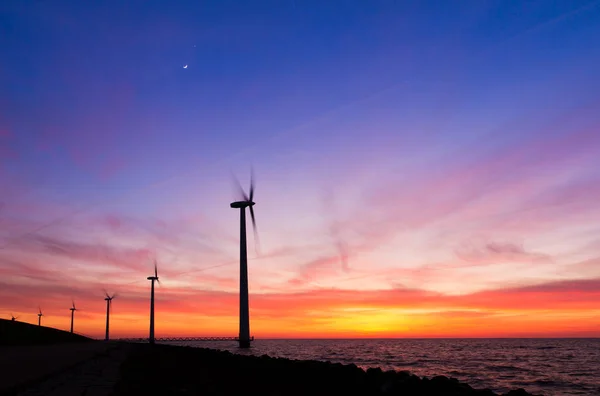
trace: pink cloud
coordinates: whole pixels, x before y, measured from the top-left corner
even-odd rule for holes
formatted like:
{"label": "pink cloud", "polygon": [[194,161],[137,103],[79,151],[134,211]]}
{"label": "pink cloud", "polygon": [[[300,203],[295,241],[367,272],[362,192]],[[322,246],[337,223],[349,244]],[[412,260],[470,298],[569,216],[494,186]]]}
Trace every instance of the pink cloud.
{"label": "pink cloud", "polygon": [[456,252],[457,256],[464,261],[477,263],[481,264],[508,261],[516,262],[520,261],[533,262],[540,262],[544,263],[551,262],[551,257],[545,254],[526,251],[523,245],[512,243],[505,243],[489,241],[481,246],[477,246],[474,244],[461,246]]}
{"label": "pink cloud", "polygon": [[344,257],[341,258],[337,256],[323,257],[311,261],[300,267],[297,277],[289,280],[287,284],[294,286],[303,286],[312,283],[318,283],[320,280],[329,279],[344,272]]}

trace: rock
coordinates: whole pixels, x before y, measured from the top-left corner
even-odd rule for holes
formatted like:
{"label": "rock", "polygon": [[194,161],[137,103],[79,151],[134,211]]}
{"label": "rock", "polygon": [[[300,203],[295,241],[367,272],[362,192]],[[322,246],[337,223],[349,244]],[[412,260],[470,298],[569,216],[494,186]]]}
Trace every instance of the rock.
{"label": "rock", "polygon": [[383,371],[379,368],[368,368],[366,372],[366,381],[370,383],[378,383],[383,373]]}
{"label": "rock", "polygon": [[504,394],[503,396],[536,396],[529,393],[522,388],[519,388],[515,390],[512,390]]}

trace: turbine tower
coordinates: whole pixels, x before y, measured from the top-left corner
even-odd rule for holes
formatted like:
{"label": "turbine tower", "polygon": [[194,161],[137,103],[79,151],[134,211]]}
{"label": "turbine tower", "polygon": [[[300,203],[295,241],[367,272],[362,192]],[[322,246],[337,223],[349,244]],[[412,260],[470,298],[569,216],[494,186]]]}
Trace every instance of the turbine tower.
{"label": "turbine tower", "polygon": [[150,320],[149,341],[150,345],[155,343],[154,330],[154,282],[157,281],[160,285],[160,282],[157,273],[157,263],[154,259],[154,275],[146,278],[151,281],[151,292],[150,315]]}
{"label": "turbine tower", "polygon": [[70,308],[71,314],[71,321],[70,332],[73,333],[74,316],[74,312],[78,309],[76,309],[74,301],[72,303],[72,307]]}
{"label": "turbine tower", "polygon": [[247,248],[246,237],[246,208],[249,206],[252,223],[254,229],[255,245],[257,241],[257,232],[253,207],[256,204],[253,202],[254,188],[253,171],[251,175],[249,197],[238,182],[239,189],[243,199],[230,204],[230,208],[240,209],[240,276],[239,317],[239,335],[238,339],[240,348],[249,348],[251,340],[250,334],[248,288]]}
{"label": "turbine tower", "polygon": [[106,320],[106,322],[105,341],[109,341],[109,320],[110,310],[112,306],[112,300],[116,295],[115,293],[111,296],[105,291],[104,290],[106,297],[104,298],[107,303]]}
{"label": "turbine tower", "polygon": [[41,307],[38,307],[39,311],[38,316],[38,326],[41,326],[41,319],[43,315],[42,310],[41,312]]}

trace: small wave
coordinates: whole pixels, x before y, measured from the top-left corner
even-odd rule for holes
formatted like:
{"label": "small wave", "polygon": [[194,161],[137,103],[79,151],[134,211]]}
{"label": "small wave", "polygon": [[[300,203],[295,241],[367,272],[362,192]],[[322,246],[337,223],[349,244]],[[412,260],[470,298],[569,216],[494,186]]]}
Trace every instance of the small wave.
{"label": "small wave", "polygon": [[467,377],[476,376],[476,374],[462,371],[452,370],[448,372],[449,375],[454,376]]}
{"label": "small wave", "polygon": [[400,362],[396,362],[395,365],[397,367],[411,366],[413,367],[422,365],[420,361],[409,361],[407,362],[404,361]]}
{"label": "small wave", "polygon": [[560,382],[552,380],[536,380],[532,382],[537,385],[551,387],[555,387],[560,385]]}
{"label": "small wave", "polygon": [[501,371],[499,372],[506,371],[510,371],[527,372],[531,372],[531,370],[529,369],[516,366],[508,365],[489,365],[485,367],[485,368],[491,371]]}
{"label": "small wave", "polygon": [[576,377],[595,377],[596,375],[597,374],[586,372],[575,372],[571,373],[568,373],[568,375]]}

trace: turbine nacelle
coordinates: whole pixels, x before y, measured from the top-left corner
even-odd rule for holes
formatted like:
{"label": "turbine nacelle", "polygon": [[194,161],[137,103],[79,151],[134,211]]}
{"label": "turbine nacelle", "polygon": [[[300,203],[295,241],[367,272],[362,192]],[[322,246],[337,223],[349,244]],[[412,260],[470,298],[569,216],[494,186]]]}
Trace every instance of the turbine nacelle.
{"label": "turbine nacelle", "polygon": [[106,301],[110,303],[111,303],[113,298],[116,297],[116,293],[111,296],[105,289],[104,292],[104,293],[106,297],[103,299]]}
{"label": "turbine nacelle", "polygon": [[250,207],[255,205],[255,202],[247,201],[237,201],[230,204],[231,209],[232,208],[243,208]]}

